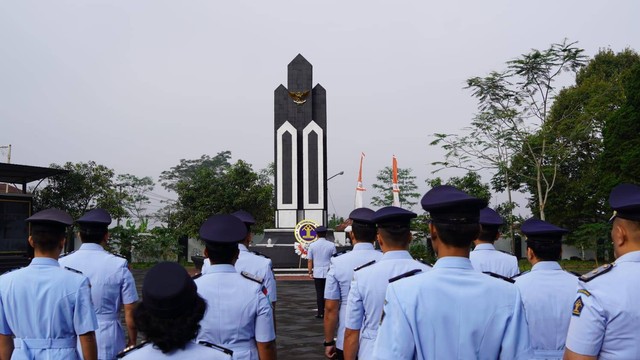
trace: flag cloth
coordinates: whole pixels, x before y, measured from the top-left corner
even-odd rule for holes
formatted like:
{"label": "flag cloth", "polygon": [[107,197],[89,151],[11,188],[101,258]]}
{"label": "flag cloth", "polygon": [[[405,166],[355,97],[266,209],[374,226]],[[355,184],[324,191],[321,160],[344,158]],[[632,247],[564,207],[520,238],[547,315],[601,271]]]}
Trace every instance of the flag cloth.
{"label": "flag cloth", "polygon": [[363,193],[367,190],[363,187],[362,176],[362,172],[363,162],[365,155],[364,153],[361,153],[359,170],[357,183],[356,190],[354,207],[355,209],[364,207],[363,206]]}
{"label": "flag cloth", "polygon": [[395,155],[393,155],[392,172],[392,182],[393,202],[393,206],[399,207],[401,206],[399,197],[400,191],[398,183],[398,172],[397,159]]}

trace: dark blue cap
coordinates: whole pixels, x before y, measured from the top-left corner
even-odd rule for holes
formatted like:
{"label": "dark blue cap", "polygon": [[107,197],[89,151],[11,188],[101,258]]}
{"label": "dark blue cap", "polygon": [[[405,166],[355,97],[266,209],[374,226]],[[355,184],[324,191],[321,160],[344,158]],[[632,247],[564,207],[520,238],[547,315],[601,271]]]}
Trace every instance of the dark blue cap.
{"label": "dark blue cap", "polygon": [[429,212],[433,221],[441,223],[457,223],[461,224],[468,223],[479,223],[480,209],[487,207],[487,201],[473,197],[462,191],[450,185],[443,185],[435,187],[426,193],[421,200],[421,204],[424,210]]}
{"label": "dark blue cap", "polygon": [[504,222],[501,216],[494,210],[488,207],[480,210],[480,216],[479,221],[481,225],[497,226],[501,226]]}
{"label": "dark blue cap", "polygon": [[37,224],[49,224],[54,225],[69,226],[73,224],[73,220],[71,216],[66,212],[62,210],[54,208],[50,208],[38,212],[26,219],[27,222]]}
{"label": "dark blue cap", "polygon": [[201,239],[206,242],[221,243],[236,243],[244,240],[247,235],[247,229],[244,223],[235,216],[224,214],[219,215],[214,215],[210,217],[204,222],[200,228],[199,233]]}
{"label": "dark blue cap", "polygon": [[142,290],[143,294],[142,303],[149,313],[159,318],[170,318],[175,317],[192,310],[197,297],[197,288],[194,281],[183,267],[176,263],[170,262],[161,262],[151,268],[145,276]]}
{"label": "dark blue cap", "polygon": [[521,226],[521,232],[527,236],[527,241],[560,241],[563,235],[569,232],[567,229],[561,228],[548,222],[535,218],[530,218],[523,222]]}
{"label": "dark blue cap", "polygon": [[354,210],[349,214],[349,218],[355,222],[366,223],[364,224],[369,224],[373,223],[373,222],[372,218],[375,213],[372,209],[366,208],[362,207],[364,208],[359,208]]}
{"label": "dark blue cap", "polygon": [[103,209],[97,208],[86,213],[75,222],[81,225],[89,225],[110,226],[112,219],[109,213]]}
{"label": "dark blue cap", "polygon": [[389,224],[408,225],[411,219],[417,217],[417,214],[408,210],[401,208],[393,206],[388,206],[381,208],[374,213],[372,217],[372,221],[380,226],[391,225]]}
{"label": "dark blue cap", "polygon": [[315,232],[317,233],[321,232],[319,233],[326,233],[328,231],[326,227],[324,226],[319,226],[315,228]]}
{"label": "dark blue cap", "polygon": [[243,210],[239,210],[235,212],[231,214],[231,215],[235,216],[241,220],[244,223],[248,225],[254,225],[256,222],[255,218],[249,213]]}
{"label": "dark blue cap", "polygon": [[616,217],[618,217],[629,220],[640,221],[640,186],[626,183],[627,184],[621,184],[612,189],[609,198],[610,207],[614,210],[614,213],[610,220],[611,221]]}

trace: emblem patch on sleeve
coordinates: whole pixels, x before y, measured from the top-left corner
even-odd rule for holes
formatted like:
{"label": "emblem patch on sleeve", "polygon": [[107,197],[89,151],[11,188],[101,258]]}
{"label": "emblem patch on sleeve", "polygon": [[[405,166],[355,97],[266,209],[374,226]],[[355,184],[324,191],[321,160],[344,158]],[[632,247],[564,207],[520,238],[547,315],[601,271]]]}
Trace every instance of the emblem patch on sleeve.
{"label": "emblem patch on sleeve", "polygon": [[584,306],[581,296],[579,297],[578,297],[574,303],[573,308],[572,314],[573,316],[577,316],[579,317]]}
{"label": "emblem patch on sleeve", "polygon": [[585,289],[580,289],[576,292],[581,293],[587,296],[591,296],[590,292]]}

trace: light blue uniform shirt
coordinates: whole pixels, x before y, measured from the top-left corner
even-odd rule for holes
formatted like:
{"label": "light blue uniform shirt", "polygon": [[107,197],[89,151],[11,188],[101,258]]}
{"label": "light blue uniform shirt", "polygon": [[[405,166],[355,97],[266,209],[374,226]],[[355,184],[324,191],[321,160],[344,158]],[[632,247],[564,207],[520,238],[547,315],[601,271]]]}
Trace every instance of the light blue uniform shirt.
{"label": "light blue uniform shirt", "polygon": [[378,262],[354,272],[353,279],[349,293],[346,314],[345,327],[354,330],[360,330],[358,359],[372,359],[373,346],[376,338],[384,306],[386,289],[389,284],[389,279],[416,269],[423,271],[429,271],[430,267],[412,258],[408,251],[400,250],[385,252]]}
{"label": "light blue uniform shirt", "polygon": [[528,330],[520,294],[516,286],[508,282],[474,271],[469,259],[464,257],[444,257],[439,259],[430,271],[393,282],[387,289],[384,309],[385,315],[378,332],[372,359],[388,360],[429,359],[503,359],[507,360],[528,359],[531,354]]}
{"label": "light blue uniform shirt", "polygon": [[129,360],[140,360],[163,359],[186,360],[206,359],[209,360],[231,360],[233,356],[226,354],[221,350],[203,345],[190,342],[185,347],[185,349],[179,349],[165,354],[159,349],[154,347],[152,343],[148,343],[138,348],[126,353],[122,358]]}
{"label": "light blue uniform shirt", "polygon": [[319,238],[309,245],[307,257],[308,259],[313,260],[313,278],[326,278],[329,268],[330,262],[332,255],[336,253],[336,248],[334,243],[329,241],[324,238]]}
{"label": "light blue uniform shirt", "polygon": [[470,260],[474,269],[481,272],[492,272],[510,278],[518,274],[519,270],[518,261],[516,257],[512,255],[504,253],[496,249],[493,244],[485,243],[487,244],[478,244],[473,251],[470,252]]}
{"label": "light blue uniform shirt", "polygon": [[198,293],[207,303],[207,307],[204,317],[200,323],[201,328],[195,341],[204,341],[222,346],[234,352],[233,360],[258,360],[258,355],[256,342],[269,342],[275,339],[275,335],[272,309],[268,299],[263,292],[263,286],[238,274],[232,265],[212,265],[206,274],[204,274],[195,280],[198,289]]}
{"label": "light blue uniform shirt", "polygon": [[611,269],[587,282],[579,281],[578,292],[572,307],[573,311],[567,337],[566,347],[576,353],[589,356],[596,356],[600,359],[640,359],[640,305],[640,283],[638,277],[640,273],[640,251],[634,251],[619,257],[612,265]]}
{"label": "light blue uniform shirt", "polygon": [[99,328],[96,332],[96,339],[98,351],[98,358],[106,360],[115,359],[116,355],[124,349],[126,345],[125,333],[119,320],[122,304],[132,304],[139,300],[134,279],[128,268],[127,260],[107,252],[100,244],[88,243],[83,243],[79,249],[59,259],[60,266],[67,267],[80,271],[89,279],[91,286],[91,297],[98,321]]}
{"label": "light blue uniform shirt", "polygon": [[76,336],[97,330],[98,325],[95,313],[92,306],[89,280],[83,275],[61,268],[57,260],[51,258],[37,257],[32,260],[29,266],[0,276],[0,333],[4,335],[14,335],[14,350],[11,359],[28,359],[69,360],[80,359],[76,347]]}
{"label": "light blue uniform shirt", "polygon": [[[276,283],[272,268],[272,261],[265,257],[251,253],[244,244],[238,244],[239,251],[239,256],[234,266],[239,273],[244,271],[263,279],[263,283],[268,292],[267,295],[271,302],[277,302],[277,296]],[[206,273],[211,266],[210,260],[205,257],[201,273]]]}
{"label": "light blue uniform shirt", "polygon": [[324,295],[325,299],[334,300],[340,300],[339,315],[339,324],[337,334],[336,347],[341,350],[343,349],[345,325],[347,302],[350,288],[353,277],[354,269],[371,261],[378,260],[382,257],[382,253],[374,248],[373,244],[364,242],[355,244],[352,251],[338,256],[332,257],[329,270],[327,275]]}
{"label": "light blue uniform shirt", "polygon": [[556,261],[542,261],[535,264],[530,271],[514,279],[521,294],[527,320],[532,348],[534,352],[534,359],[561,359],[564,351],[567,332],[571,316],[570,310],[575,299],[576,288],[578,280],[576,276],[562,269]]}

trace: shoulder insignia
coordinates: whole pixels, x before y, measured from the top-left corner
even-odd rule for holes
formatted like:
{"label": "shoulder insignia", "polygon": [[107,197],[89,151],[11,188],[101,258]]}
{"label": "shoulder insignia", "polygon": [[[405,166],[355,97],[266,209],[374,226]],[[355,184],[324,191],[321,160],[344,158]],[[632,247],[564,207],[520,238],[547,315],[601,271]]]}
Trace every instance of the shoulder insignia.
{"label": "shoulder insignia", "polygon": [[492,272],[483,272],[483,273],[499,279],[501,279],[510,283],[516,283],[514,282],[516,281],[511,278],[506,277]]}
{"label": "shoulder insignia", "polygon": [[501,250],[497,250],[505,254],[507,254],[513,256],[513,254],[509,252]]}
{"label": "shoulder insignia", "polygon": [[430,267],[434,267],[432,266],[434,265],[424,260],[416,260],[419,261],[421,263]]}
{"label": "shoulder insignia", "polygon": [[118,358],[119,359],[124,357],[130,353],[143,347],[149,343],[145,341],[135,346],[131,346],[127,348],[126,348],[121,352],[117,354],[116,358]]}
{"label": "shoulder insignia", "polygon": [[193,276],[192,277],[193,280],[195,280],[199,278],[204,274],[201,273],[199,273]]}
{"label": "shoulder insignia", "polygon": [[262,285],[263,283],[263,279],[260,277],[252,274],[242,270],[241,275],[247,279],[248,279]]}
{"label": "shoulder insignia", "polygon": [[76,252],[76,250],[73,250],[73,251],[66,253],[60,255],[59,258],[63,258],[64,257],[72,254]]}
{"label": "shoulder insignia", "polygon": [[582,276],[583,275],[577,272],[565,270],[566,271],[569,273],[578,277]]}
{"label": "shoulder insignia", "polygon": [[336,253],[332,255],[332,257],[336,257],[347,253],[351,251],[352,250],[343,250],[345,251],[341,251]]}
{"label": "shoulder insignia", "polygon": [[390,283],[394,282],[403,278],[410,277],[422,271],[421,269],[414,269],[405,273],[394,277],[389,279],[389,283]]}
{"label": "shoulder insignia", "polygon": [[218,350],[224,353],[229,355],[233,355],[233,351],[227,348],[214,344],[204,341],[199,341],[198,344],[211,348]]}
{"label": "shoulder insignia", "polygon": [[355,268],[354,267],[354,271],[358,271],[362,269],[375,263],[377,261],[373,260],[369,262]]}
{"label": "shoulder insignia", "polygon": [[601,275],[606,273],[610,271],[614,266],[613,264],[606,264],[602,266],[589,272],[581,276],[580,276],[579,280],[584,282],[588,282]]}
{"label": "shoulder insignia", "polygon": [[580,289],[576,292],[583,294],[587,296],[591,296],[590,292],[588,290],[584,289]]}
{"label": "shoulder insignia", "polygon": [[525,270],[527,271],[521,272],[511,277],[511,279],[515,279],[520,276],[526,274],[530,272],[530,270]]}
{"label": "shoulder insignia", "polygon": [[115,256],[126,260],[126,257],[120,254],[116,253],[113,253],[111,254]]}
{"label": "shoulder insignia", "polygon": [[63,267],[67,270],[80,274],[84,274],[82,272],[76,269],[70,268],[72,267],[65,267],[67,266]]}
{"label": "shoulder insignia", "polygon": [[575,301],[573,305],[572,315],[575,316],[579,317],[584,306],[581,296],[579,296]]}
{"label": "shoulder insignia", "polygon": [[259,252],[255,251],[248,251],[251,253],[255,255],[259,256],[269,259],[271,258]]}

